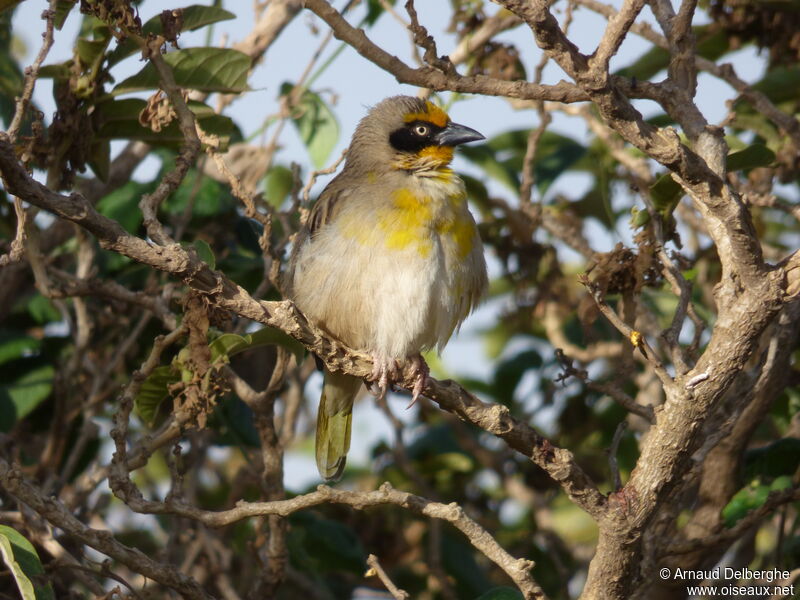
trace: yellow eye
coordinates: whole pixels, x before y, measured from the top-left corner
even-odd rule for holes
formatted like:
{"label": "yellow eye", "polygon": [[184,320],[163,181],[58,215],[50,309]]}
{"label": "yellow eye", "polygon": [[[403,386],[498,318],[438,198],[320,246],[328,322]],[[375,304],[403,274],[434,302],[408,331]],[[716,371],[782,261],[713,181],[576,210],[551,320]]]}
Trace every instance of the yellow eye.
{"label": "yellow eye", "polygon": [[418,136],[423,137],[428,135],[429,131],[429,127],[421,124],[414,127],[414,131]]}

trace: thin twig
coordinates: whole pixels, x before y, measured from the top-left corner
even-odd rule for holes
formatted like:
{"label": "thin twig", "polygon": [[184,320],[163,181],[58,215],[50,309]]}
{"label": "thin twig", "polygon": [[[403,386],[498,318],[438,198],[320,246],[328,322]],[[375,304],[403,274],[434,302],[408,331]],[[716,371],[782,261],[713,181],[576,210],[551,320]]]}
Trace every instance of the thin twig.
{"label": "thin twig", "polygon": [[392,581],[381,565],[376,555],[370,554],[367,559],[367,563],[370,568],[365,575],[367,577],[374,576],[378,577],[395,600],[409,600],[410,596],[407,592],[397,587]]}
{"label": "thin twig", "polygon": [[650,423],[655,421],[654,412],[652,407],[639,404],[636,400],[622,390],[616,383],[612,382],[607,384],[594,381],[588,377],[588,372],[582,369],[578,369],[573,366],[573,360],[570,356],[566,355],[562,349],[556,348],[555,352],[556,358],[562,366],[564,373],[559,377],[559,381],[566,379],[570,376],[574,376],[583,382],[589,389],[609,396],[628,411],[641,417]]}
{"label": "thin twig", "polygon": [[[211,527],[222,527],[248,518],[271,515],[285,517],[295,512],[325,503],[344,504],[360,510],[368,507],[389,504],[403,507],[416,514],[447,521],[462,532],[473,546],[494,562],[509,576],[528,598],[545,598],[544,594],[529,573],[534,564],[526,559],[516,559],[506,552],[487,531],[467,515],[461,507],[454,503],[446,505],[412,494],[396,490],[388,483],[384,483],[378,490],[365,492],[334,489],[323,485],[318,486],[317,491],[287,499],[264,502],[250,502],[240,501],[234,508],[218,511],[207,511],[173,498],[168,498],[161,502],[145,499],[129,478],[127,472],[122,475],[119,471],[110,478],[113,490],[132,510],[145,514],[171,514],[195,520]],[[0,459],[0,483],[3,483],[3,461]],[[129,483],[120,485],[119,478],[127,479]],[[125,451],[118,442],[117,454]]]}
{"label": "thin twig", "polygon": [[23,259],[25,253],[25,249],[27,218],[27,213],[20,199],[14,196],[14,207],[17,220],[16,230],[14,238],[10,244],[9,252],[0,256],[0,268],[7,266],[7,265],[19,262]]}
{"label": "thin twig", "polygon": [[57,0],[50,0],[48,9],[42,13],[42,17],[46,22],[42,45],[33,64],[26,68],[22,95],[16,99],[15,113],[7,132],[12,141],[16,139],[26,111],[31,100],[41,65],[52,47],[54,35],[54,22],[56,11]]}
{"label": "thin twig", "polygon": [[[0,132],[0,170],[7,190],[63,218],[76,222],[98,238],[102,247],[117,251],[133,259],[181,278],[216,307],[282,330],[297,339],[321,358],[329,369],[366,377],[372,372],[372,358],[365,353],[347,349],[324,332],[307,321],[290,302],[258,302],[220,272],[212,270],[195,255],[176,245],[165,247],[153,245],[128,233],[116,222],[103,216],[79,194],[60,195],[33,180],[19,163],[10,146]],[[574,501],[590,514],[599,518],[606,509],[606,500],[569,452],[557,447],[528,425],[511,416],[506,407],[483,402],[453,382],[437,382],[431,379],[423,394],[445,409],[501,438],[545,470],[560,484]],[[404,365],[400,384],[407,389],[413,388],[416,377],[412,364]],[[170,421],[170,428],[179,427],[178,422]]]}
{"label": "thin twig", "polygon": [[622,320],[610,306],[606,303],[599,290],[587,277],[583,276],[580,280],[586,287],[599,310],[613,326],[619,330],[635,347],[640,349],[643,355],[659,378],[666,389],[674,388],[674,381],[665,368],[652,347],[642,333],[634,329]]}
{"label": "thin twig", "polygon": [[599,74],[608,75],[609,63],[611,58],[615,55],[635,20],[645,5],[645,0],[625,0],[619,12],[609,19],[606,29],[597,48],[590,61],[590,69]]}
{"label": "thin twig", "polygon": [[409,29],[413,36],[414,42],[419,46],[424,49],[423,59],[426,64],[440,70],[445,73],[449,73],[455,70],[454,66],[450,61],[448,57],[439,57],[435,40],[428,32],[426,28],[419,23],[418,16],[414,4],[414,0],[406,0],[405,7],[410,19]]}
{"label": "thin twig", "polygon": [[317,180],[319,176],[332,174],[337,170],[339,166],[346,157],[348,148],[345,148],[337,159],[328,167],[319,170],[315,170],[311,172],[307,181],[301,191],[302,202],[304,206],[308,206],[310,192]]}
{"label": "thin twig", "polygon": [[[732,64],[728,63],[720,65],[699,55],[695,55],[694,60],[696,68],[709,73],[731,85],[738,93],[771,121],[790,135],[796,147],[800,147],[800,122],[793,116],[780,110],[765,94],[752,88],[750,84],[738,77]],[[665,37],[660,35],[646,22],[634,23],[630,30],[659,47],[665,49],[669,49],[669,43]],[[609,19],[614,17],[617,12],[614,7],[596,0],[573,0],[576,4],[586,7]]]}
{"label": "thin twig", "polygon": [[135,571],[149,578],[175,590],[194,600],[212,600],[211,596],[204,591],[195,580],[180,572],[172,566],[152,559],[137,549],[125,545],[116,540],[109,531],[90,528],[81,522],[57,499],[44,496],[37,487],[26,481],[18,469],[13,468],[4,460],[0,460],[0,482],[7,493],[29,506],[50,523],[63,530],[66,534],[128,566]]}

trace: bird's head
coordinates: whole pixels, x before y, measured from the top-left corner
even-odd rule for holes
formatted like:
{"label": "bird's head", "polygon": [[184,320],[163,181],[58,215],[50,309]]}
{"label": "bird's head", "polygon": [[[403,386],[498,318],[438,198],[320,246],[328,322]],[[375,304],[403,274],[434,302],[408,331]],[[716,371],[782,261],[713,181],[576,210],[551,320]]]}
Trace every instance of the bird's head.
{"label": "bird's head", "polygon": [[372,108],[359,124],[353,137],[348,153],[347,162],[350,167],[373,172],[382,172],[388,169],[401,170],[419,174],[432,173],[447,168],[453,157],[453,147],[464,143],[484,139],[483,135],[471,128],[453,123],[445,111],[429,101],[409,96],[394,96],[384,100]]}

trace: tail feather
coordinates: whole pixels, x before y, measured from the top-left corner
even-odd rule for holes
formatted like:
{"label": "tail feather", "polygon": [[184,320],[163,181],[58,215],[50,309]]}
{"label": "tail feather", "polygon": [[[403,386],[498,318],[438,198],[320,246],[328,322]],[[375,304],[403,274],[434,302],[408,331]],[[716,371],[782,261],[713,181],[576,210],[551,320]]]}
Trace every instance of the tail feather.
{"label": "tail feather", "polygon": [[323,388],[318,411],[316,435],[316,461],[320,475],[327,480],[339,480],[345,466],[347,453],[349,449],[351,436],[352,407],[362,382],[358,377],[325,371]]}

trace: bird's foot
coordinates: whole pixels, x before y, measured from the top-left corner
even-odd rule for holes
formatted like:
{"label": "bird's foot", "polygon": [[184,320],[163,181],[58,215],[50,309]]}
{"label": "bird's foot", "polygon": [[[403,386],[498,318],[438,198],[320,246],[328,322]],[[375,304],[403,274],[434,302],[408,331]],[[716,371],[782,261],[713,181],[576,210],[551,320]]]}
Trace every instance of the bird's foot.
{"label": "bird's foot", "polygon": [[417,402],[428,382],[428,378],[430,371],[428,366],[421,354],[417,354],[411,358],[412,366],[412,372],[414,375],[415,381],[412,390],[412,399],[410,403],[406,408],[408,410]]}
{"label": "bird's foot", "polygon": [[371,393],[381,400],[385,398],[392,382],[397,379],[399,373],[397,361],[394,359],[379,355],[373,355],[373,370],[368,380],[370,384],[369,387]]}

